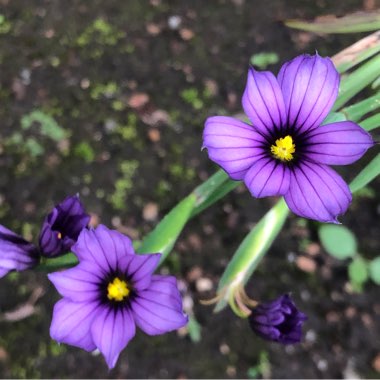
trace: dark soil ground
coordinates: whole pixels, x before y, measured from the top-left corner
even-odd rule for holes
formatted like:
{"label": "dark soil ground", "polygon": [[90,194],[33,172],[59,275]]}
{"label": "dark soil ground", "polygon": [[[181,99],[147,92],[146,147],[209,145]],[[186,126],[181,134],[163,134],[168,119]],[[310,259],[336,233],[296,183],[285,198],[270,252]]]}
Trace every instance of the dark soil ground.
{"label": "dark soil ground", "polygon": [[[51,206],[70,194],[79,193],[95,223],[101,222],[138,239],[146,235],[174,204],[217,169],[200,148],[204,120],[208,115],[241,113],[240,101],[250,56],[262,52],[276,52],[280,62],[268,67],[276,72],[282,62],[304,52],[332,55],[359,39],[363,35],[319,36],[287,29],[281,22],[288,18],[311,18],[325,14],[339,15],[380,6],[375,1],[221,0],[217,1],[113,0],[0,0],[0,222],[30,239],[36,239],[42,219]],[[380,368],[380,311],[379,288],[369,283],[361,294],[352,292],[347,278],[347,263],[334,260],[320,248],[316,223],[309,223],[292,216],[248,285],[247,292],[254,298],[269,299],[285,292],[291,292],[300,309],[308,314],[304,343],[286,347],[264,342],[251,333],[246,320],[239,319],[229,309],[213,315],[211,307],[202,306],[199,301],[213,296],[221,274],[240,241],[273,203],[273,199],[253,200],[242,186],[187,225],[166,265],[180,280],[187,303],[201,327],[201,341],[194,343],[185,331],[151,338],[140,332],[122,354],[115,369],[109,372],[102,357],[63,345],[59,346],[49,338],[51,310],[59,295],[42,272],[13,273],[0,281],[0,377],[15,378],[240,378],[252,377],[293,378],[377,378]],[[360,253],[371,259],[379,253],[380,180],[375,180],[367,195],[355,200],[342,222],[350,227],[360,239]],[[34,125],[22,129],[32,111],[40,111],[44,120],[57,133],[46,136]],[[362,162],[342,172],[347,180],[352,179]]]}

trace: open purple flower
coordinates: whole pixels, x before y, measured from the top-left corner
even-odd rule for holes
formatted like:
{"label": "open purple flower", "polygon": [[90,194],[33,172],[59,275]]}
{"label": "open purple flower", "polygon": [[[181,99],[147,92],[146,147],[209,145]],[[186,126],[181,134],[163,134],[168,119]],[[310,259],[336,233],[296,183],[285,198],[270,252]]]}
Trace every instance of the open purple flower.
{"label": "open purple flower", "polygon": [[39,243],[42,255],[49,257],[55,257],[68,252],[76,241],[81,231],[86,228],[90,220],[90,216],[86,214],[84,208],[79,199],[78,195],[66,197],[63,202],[55,206],[51,213],[48,214],[45,219],[39,237]]}
{"label": "open purple flower", "polygon": [[32,244],[28,242],[20,236],[1,225],[0,226],[0,278],[4,276],[12,270],[21,271],[31,268],[38,264],[39,254],[38,249]]}
{"label": "open purple flower", "polygon": [[282,344],[289,344],[300,343],[302,336],[302,324],[307,319],[306,315],[299,311],[289,295],[282,295],[281,297],[271,302],[260,304],[252,310],[252,313],[249,317],[249,323],[254,332],[264,339],[281,343]]}
{"label": "open purple flower", "polygon": [[160,254],[136,255],[131,240],[118,232],[110,230],[101,225],[94,230],[83,230],[72,250],[78,256],[79,264],[71,269],[50,274],[49,278],[64,298],[55,305],[50,332],[52,338],[60,342],[76,346],[88,351],[98,348],[105,358],[110,369],[114,367],[120,353],[135,335],[136,325],[149,335],[158,335],[177,329],[185,325],[188,320],[182,310],[182,302],[175,278],[171,276],[153,275],[161,256]]}
{"label": "open purple flower", "polygon": [[358,125],[350,121],[344,121],[323,125],[323,121],[330,111],[337,97],[339,85],[339,75],[330,59],[318,56],[302,55],[283,65],[277,78],[270,72],[259,72],[250,67],[248,74],[248,79],[242,102],[244,110],[253,125],[248,124],[230,117],[217,116],[208,118],[205,125],[203,147],[207,147],[209,157],[226,171],[233,180],[243,180],[254,197],[279,196],[283,195],[290,209],[298,215],[324,222],[337,222],[337,216],[346,211],[352,199],[349,188],[342,178],[327,165],[346,165],[355,162],[374,144],[370,135]]}

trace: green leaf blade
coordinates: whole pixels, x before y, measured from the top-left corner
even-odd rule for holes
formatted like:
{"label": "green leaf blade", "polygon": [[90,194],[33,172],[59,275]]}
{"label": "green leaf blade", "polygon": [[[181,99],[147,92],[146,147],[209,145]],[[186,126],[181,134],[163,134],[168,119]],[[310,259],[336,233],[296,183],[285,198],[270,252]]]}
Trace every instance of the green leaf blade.
{"label": "green leaf blade", "polygon": [[371,279],[375,284],[380,285],[380,256],[371,261],[369,264],[369,275]]}
{"label": "green leaf blade", "polygon": [[350,188],[353,193],[359,190],[365,186],[378,176],[380,173],[380,154],[379,152],[372,160],[354,179],[350,184]]}
{"label": "green leaf blade", "polygon": [[143,240],[141,245],[137,248],[137,252],[141,254],[148,253],[162,253],[161,262],[162,262],[170,252],[183,228],[190,217],[192,210],[196,203],[196,195],[191,194],[185,198],[175,207],[169,212],[150,234]]}
{"label": "green leaf blade", "polygon": [[347,227],[340,225],[324,224],[319,229],[319,237],[322,244],[324,248],[329,254],[338,259],[342,260],[353,257],[357,251],[357,241],[355,236]]}

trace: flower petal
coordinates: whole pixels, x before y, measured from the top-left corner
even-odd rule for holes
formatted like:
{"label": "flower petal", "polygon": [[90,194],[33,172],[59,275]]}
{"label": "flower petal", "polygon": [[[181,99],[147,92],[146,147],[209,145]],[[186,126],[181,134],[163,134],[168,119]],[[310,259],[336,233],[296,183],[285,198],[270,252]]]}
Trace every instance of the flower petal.
{"label": "flower petal", "polygon": [[303,132],[320,125],[328,114],[337,98],[340,80],[339,75],[332,62],[329,57],[323,58],[317,54],[313,56],[307,55],[299,56],[283,65],[278,75],[278,80],[280,84],[284,98],[288,121],[287,125],[294,128],[299,131]]}
{"label": "flower petal", "polygon": [[97,313],[100,306],[95,302],[87,302],[79,303],[70,301],[66,299],[62,299],[55,304],[53,312],[53,316],[50,328],[50,334],[52,338],[60,343],[64,343],[78,347],[88,351],[93,351],[96,347],[93,341],[90,330],[92,322]]}
{"label": "flower petal", "polygon": [[259,72],[250,67],[248,74],[247,82],[242,101],[242,105],[244,110],[248,117],[252,122],[254,127],[261,133],[267,136],[272,136],[273,132],[280,130],[285,124],[286,118],[285,105],[283,96],[278,82],[273,74],[267,71]]}
{"label": "flower petal", "polygon": [[89,225],[90,215],[86,214],[84,208],[79,199],[79,195],[73,195],[65,198],[62,202],[55,206],[51,212],[46,216],[42,226],[39,238],[39,244],[43,255],[49,257],[54,257],[62,254],[68,252],[76,241],[80,232]]}
{"label": "flower petal", "polygon": [[358,125],[350,121],[343,121],[322,126],[311,131],[305,136],[306,140],[303,152],[308,156],[306,157],[318,163],[330,165],[345,165],[350,164],[360,159],[369,148],[374,145],[371,135]]}
{"label": "flower petal", "polygon": [[79,236],[76,244],[72,248],[73,252],[78,256],[79,260],[91,260],[96,262],[104,271],[115,270],[117,267],[119,260],[126,255],[134,254],[134,251],[131,239],[117,231],[110,230],[103,225],[99,225],[96,229],[88,230],[83,230]]}
{"label": "flower petal", "polygon": [[111,267],[109,259],[107,253],[100,244],[97,238],[96,234],[96,230],[92,229],[84,229],[80,234],[76,243],[72,248],[72,250],[76,255],[80,261],[89,260],[98,265],[98,267],[104,272],[102,273],[106,273],[115,268]]}
{"label": "flower petal", "polygon": [[48,275],[49,280],[52,281],[58,292],[64,297],[66,297],[70,300],[76,302],[83,302],[95,300],[99,298],[99,286],[102,282],[102,274],[99,270],[98,266],[88,261],[85,261],[78,264],[76,267],[62,271],[52,273]]}
{"label": "flower petal", "polygon": [[137,297],[131,301],[131,306],[136,324],[148,335],[156,335],[165,333],[180,328],[187,324],[188,320],[187,316],[183,313],[181,297],[175,281],[172,277],[166,276],[154,275],[152,279],[151,283],[148,289],[138,293]]}
{"label": "flower petal", "polygon": [[278,160],[268,157],[263,157],[252,166],[247,173],[244,179],[246,185],[253,196],[258,198],[262,197],[284,195],[289,189],[290,171],[288,167]]}
{"label": "flower petal", "polygon": [[38,263],[39,252],[35,246],[5,227],[0,224],[0,278],[7,274],[9,271],[14,270],[20,271],[25,270],[34,266]]}
{"label": "flower petal", "polygon": [[338,215],[345,213],[352,199],[350,191],[347,185],[341,177],[333,170],[327,166],[305,161],[293,169],[291,173],[289,192],[284,197],[290,209],[297,215],[323,222],[327,222],[338,223],[337,218]]}
{"label": "flower petal", "polygon": [[252,165],[264,152],[265,138],[257,132],[249,125],[231,117],[216,116],[206,119],[205,128],[203,135],[203,147],[208,149],[208,154],[211,159],[225,170],[232,179],[237,180],[243,179],[247,171]]}
{"label": "flower petal", "polygon": [[135,324],[132,316],[129,310],[125,308],[110,308],[104,307],[96,316],[92,324],[91,329],[92,336],[95,344],[105,358],[108,366],[111,370],[115,366],[120,353],[127,345],[130,340],[135,336]]}
{"label": "flower petal", "polygon": [[128,255],[120,259],[119,264],[119,270],[124,273],[129,279],[130,277],[133,284],[133,288],[137,290],[144,290],[150,285],[153,273],[157,267],[161,257],[161,254],[142,254],[140,255]]}

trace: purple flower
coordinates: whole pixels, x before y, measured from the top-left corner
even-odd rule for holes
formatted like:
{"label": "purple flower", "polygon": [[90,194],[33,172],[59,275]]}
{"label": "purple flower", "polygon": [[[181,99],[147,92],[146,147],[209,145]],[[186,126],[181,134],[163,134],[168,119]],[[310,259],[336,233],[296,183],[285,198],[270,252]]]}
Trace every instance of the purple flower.
{"label": "purple flower", "polygon": [[39,255],[38,249],[32,244],[28,242],[18,235],[3,226],[0,225],[0,278],[6,275],[11,270],[22,271],[33,267],[38,263]]}
{"label": "purple flower", "polygon": [[302,55],[283,65],[277,77],[270,72],[259,72],[250,67],[248,74],[248,79],[242,102],[244,110],[253,126],[231,117],[217,116],[208,118],[205,125],[203,146],[207,148],[209,157],[226,171],[233,180],[243,180],[254,197],[279,196],[283,195],[290,209],[298,215],[324,222],[337,222],[337,216],[346,211],[352,199],[349,188],[342,178],[327,165],[346,165],[355,162],[374,144],[371,136],[358,125],[350,121],[343,121],[322,125],[337,97],[339,85],[339,75],[330,59],[318,56]]}
{"label": "purple flower", "polygon": [[78,195],[65,198],[65,200],[59,204],[55,206],[51,213],[48,214],[45,219],[39,237],[39,243],[42,255],[49,257],[55,257],[68,252],[76,241],[81,231],[86,228],[90,220],[90,216],[86,214],[84,208],[79,199]]}
{"label": "purple flower", "polygon": [[136,255],[131,240],[118,232],[110,230],[101,225],[94,230],[83,230],[72,250],[78,256],[79,264],[71,269],[50,274],[49,278],[63,297],[54,307],[53,318],[50,330],[51,337],[57,341],[79,347],[90,352],[98,348],[105,358],[110,369],[114,367],[120,353],[135,335],[136,325],[149,335],[158,335],[177,329],[185,325],[188,320],[182,310],[182,302],[175,278],[171,276],[153,275],[161,256],[160,254]]}
{"label": "purple flower", "polygon": [[264,339],[281,343],[282,344],[289,344],[300,343],[302,336],[302,324],[307,318],[307,316],[298,310],[294,303],[291,299],[289,295],[282,295],[281,297],[271,302],[260,304],[252,310],[252,313],[249,317],[249,323],[254,332]]}

